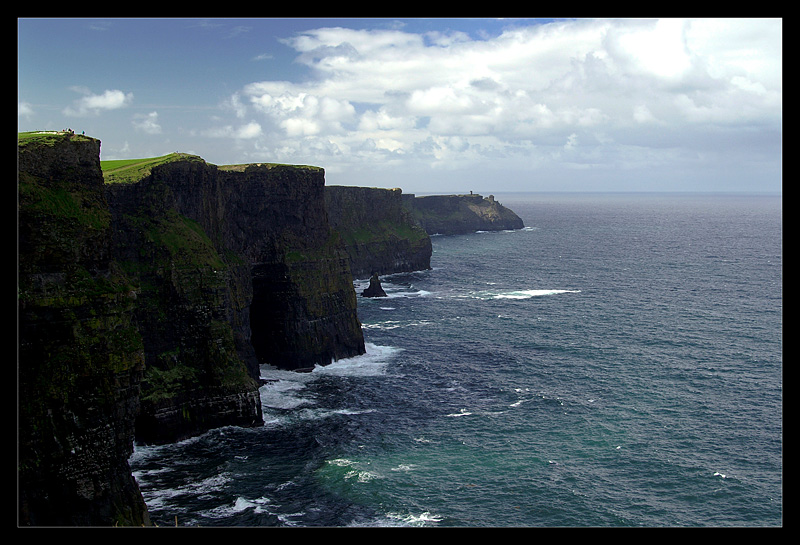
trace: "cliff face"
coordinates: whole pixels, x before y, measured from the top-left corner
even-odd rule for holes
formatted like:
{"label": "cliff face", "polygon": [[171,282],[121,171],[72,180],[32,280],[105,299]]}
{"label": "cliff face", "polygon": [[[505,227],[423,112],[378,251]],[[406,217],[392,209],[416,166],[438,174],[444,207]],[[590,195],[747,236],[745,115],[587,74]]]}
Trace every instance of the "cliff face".
{"label": "cliff face", "polygon": [[259,363],[295,370],[365,353],[349,261],[339,236],[328,224],[324,196],[324,171],[315,168],[260,165],[220,168],[192,156],[175,157],[128,184],[104,184],[97,140],[71,134],[19,136],[19,519],[21,525],[149,525],[147,511],[128,465],[134,442],[165,443],[225,425],[253,425],[262,423],[258,390]]}
{"label": "cliff face", "polygon": [[479,194],[455,195],[407,196],[404,201],[415,219],[430,235],[437,234],[447,235],[456,234],[465,234],[478,231],[491,231],[520,229],[524,227],[523,221],[514,212],[497,202],[492,195],[485,198]]}
{"label": "cliff face", "polygon": [[117,261],[134,284],[137,301],[133,314],[143,340],[146,366],[141,389],[141,409],[136,422],[136,440],[143,443],[162,443],[182,439],[222,425],[254,425],[261,422],[257,364],[248,348],[245,315],[249,300],[249,279],[246,268],[232,254],[227,254],[211,240],[196,209],[196,201],[207,198],[206,216],[215,216],[220,206],[213,178],[213,169],[200,160],[187,160],[155,168],[150,176],[138,183],[106,185],[106,193],[112,214],[113,250]]}
{"label": "cliff face", "polygon": [[357,302],[347,255],[340,237],[329,225],[325,205],[324,173],[323,169],[262,165],[248,165],[243,167],[228,167],[221,177],[230,195],[223,238],[231,242],[231,249],[242,254],[251,267],[254,293],[250,315],[253,345],[260,361],[288,369],[303,368],[365,353],[363,334],[357,316]]}
{"label": "cliff face", "polygon": [[115,248],[126,271],[139,280],[139,315],[147,365],[142,387],[141,413],[136,423],[136,439],[148,443],[169,442],[224,425],[253,425],[261,422],[258,389],[259,364],[264,363],[287,369],[305,368],[364,353],[364,343],[347,261],[338,239],[328,226],[324,206],[324,173],[321,169],[266,165],[218,168],[192,156],[153,168],[150,174],[134,184],[108,184],[107,193],[113,215]]}
{"label": "cliff face", "polygon": [[193,156],[175,154],[150,163],[128,183],[107,183],[99,164],[99,140],[63,133],[20,135],[18,148],[19,224],[18,303],[19,315],[18,408],[19,422],[19,522],[23,525],[148,525],[150,518],[128,464],[134,442],[167,443],[225,425],[249,426],[262,424],[259,392],[259,365],[264,363],[287,369],[302,369],[365,353],[352,278],[431,268],[431,234],[522,228],[520,218],[494,201],[477,196],[413,197],[396,189],[326,187],[322,168],[262,164],[219,167]]}
{"label": "cliff face", "polygon": [[112,261],[111,220],[104,197],[98,140],[73,135],[19,140],[19,202],[18,307],[19,329],[18,377],[18,448],[19,524],[24,525],[148,525],[147,510],[127,462],[132,452],[140,382],[144,366],[143,342],[130,313],[137,303],[131,282]]}
{"label": "cliff face", "polygon": [[388,189],[340,186],[327,186],[325,194],[326,203],[331,227],[342,235],[353,275],[357,278],[369,278],[374,272],[380,275],[429,269],[432,250],[430,238],[414,219],[403,202],[404,196],[400,189]]}

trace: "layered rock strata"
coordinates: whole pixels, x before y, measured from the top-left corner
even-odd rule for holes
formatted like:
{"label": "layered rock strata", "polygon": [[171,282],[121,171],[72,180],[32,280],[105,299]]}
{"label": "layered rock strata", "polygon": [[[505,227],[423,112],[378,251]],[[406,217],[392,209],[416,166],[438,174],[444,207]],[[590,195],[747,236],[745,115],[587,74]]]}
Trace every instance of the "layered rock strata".
{"label": "layered rock strata", "polygon": [[127,463],[133,450],[134,424],[139,408],[139,387],[145,364],[142,336],[132,315],[137,304],[135,287],[113,260],[111,216],[104,196],[98,140],[73,135],[21,139],[18,154],[19,179],[18,329],[18,524],[23,525],[55,526],[74,525],[149,525],[146,507]]}
{"label": "layered rock strata", "polygon": [[21,525],[148,525],[147,511],[127,462],[135,442],[167,443],[223,425],[260,425],[259,365],[265,363],[288,369],[301,369],[365,353],[349,261],[339,235],[327,223],[323,169],[277,165],[214,166],[194,156],[175,155],[128,184],[105,184],[99,161],[99,140],[67,133],[51,135],[19,135],[19,179],[19,521]]}
{"label": "layered rock strata", "polygon": [[268,364],[287,369],[305,368],[364,353],[364,345],[347,258],[336,233],[328,226],[324,200],[324,170],[316,168],[265,164],[218,167],[193,156],[155,167],[148,176],[135,183],[106,185],[115,225],[115,247],[126,270],[139,279],[142,289],[140,309],[147,367],[142,388],[142,410],[136,426],[137,441],[165,442],[224,425],[251,425],[261,422],[258,389],[259,364]]}
{"label": "layered rock strata", "polygon": [[331,227],[341,235],[349,258],[351,271],[355,278],[369,278],[374,273],[381,275],[430,269],[432,247],[430,238],[415,220],[403,203],[403,194],[401,189],[390,189],[344,186],[328,186],[325,193],[326,203]]}

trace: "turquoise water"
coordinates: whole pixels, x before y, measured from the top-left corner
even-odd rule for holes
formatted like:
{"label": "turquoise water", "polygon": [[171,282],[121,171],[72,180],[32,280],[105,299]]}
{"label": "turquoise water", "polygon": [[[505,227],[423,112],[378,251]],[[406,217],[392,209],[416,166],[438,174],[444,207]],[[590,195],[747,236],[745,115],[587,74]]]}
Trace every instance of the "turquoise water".
{"label": "turquoise water", "polygon": [[[262,374],[271,381],[261,389],[266,426],[255,429],[224,428],[176,445],[137,448],[131,463],[155,522],[166,525],[233,526],[312,526],[545,527],[782,526],[782,262],[780,197],[750,196],[606,194],[497,195],[525,220],[525,230],[433,237],[433,270],[384,277],[388,299],[359,299],[359,314],[368,344],[368,354],[301,374],[264,367]],[[359,294],[368,281],[355,281]]]}

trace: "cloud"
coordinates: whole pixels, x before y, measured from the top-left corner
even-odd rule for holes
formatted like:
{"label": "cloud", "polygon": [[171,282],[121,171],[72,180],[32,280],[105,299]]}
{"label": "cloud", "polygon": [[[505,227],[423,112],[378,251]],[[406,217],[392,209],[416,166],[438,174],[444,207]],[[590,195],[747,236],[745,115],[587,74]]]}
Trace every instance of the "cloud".
{"label": "cloud", "polygon": [[311,77],[299,82],[276,80],[256,81],[244,86],[231,100],[239,116],[256,116],[268,129],[254,135],[261,151],[291,149],[327,165],[346,156],[351,163],[407,160],[432,166],[476,164],[503,157],[505,161],[528,165],[564,159],[568,150],[572,164],[643,165],[652,160],[666,163],[678,156],[690,156],[693,145],[707,145],[709,136],[739,130],[744,126],[779,127],[782,113],[781,20],[716,19],[702,20],[625,20],[578,20],[510,27],[499,35],[473,38],[462,32],[421,34],[395,30],[361,30],[337,27],[308,30],[283,41],[296,52],[296,62],[306,66]]}
{"label": "cloud", "polygon": [[72,89],[85,95],[81,98],[75,101],[71,107],[68,107],[63,110],[64,115],[79,117],[93,114],[97,114],[105,110],[112,110],[122,108],[128,106],[133,100],[133,94],[124,92],[119,90],[107,90],[100,95],[92,94],[86,89],[77,87]]}
{"label": "cloud", "polygon": [[26,117],[31,116],[34,112],[32,105],[26,102],[18,102],[18,117]]}
{"label": "cloud", "polygon": [[242,139],[248,139],[255,138],[261,135],[262,131],[260,124],[253,122],[249,123],[239,127],[236,132],[235,137]]}
{"label": "cloud", "polygon": [[238,126],[229,125],[206,130],[203,134],[208,137],[215,138],[225,138],[242,139],[246,140],[256,138],[262,135],[262,128],[260,124],[256,122],[250,122],[243,125]]}
{"label": "cloud", "polygon": [[158,121],[158,112],[152,112],[148,114],[138,114],[134,116],[133,123],[135,128],[148,134],[159,134],[163,131]]}
{"label": "cloud", "polygon": [[279,83],[273,84],[254,84],[245,89],[244,93],[249,97],[252,107],[272,121],[277,126],[282,128],[288,137],[301,137],[325,134],[327,135],[340,134],[345,131],[344,125],[355,120],[355,107],[348,101],[297,89],[290,85]]}

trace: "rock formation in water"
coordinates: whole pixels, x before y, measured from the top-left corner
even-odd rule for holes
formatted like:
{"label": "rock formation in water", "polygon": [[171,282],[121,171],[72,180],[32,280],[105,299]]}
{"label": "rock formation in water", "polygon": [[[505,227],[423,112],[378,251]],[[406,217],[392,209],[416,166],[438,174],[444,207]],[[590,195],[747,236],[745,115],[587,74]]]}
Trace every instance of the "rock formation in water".
{"label": "rock formation in water", "polygon": [[370,298],[383,297],[387,297],[387,295],[383,289],[378,275],[379,274],[375,273],[370,277],[369,286],[362,291],[362,296]]}
{"label": "rock formation in water", "polygon": [[524,227],[523,221],[512,211],[495,200],[493,194],[485,198],[480,194],[415,196],[405,195],[404,203],[411,212],[413,217],[429,235],[439,234],[443,235],[464,234],[480,231],[491,231],[520,229]]}
{"label": "rock formation in water", "polygon": [[350,260],[350,268],[355,278],[368,278],[373,272],[381,275],[430,269],[432,250],[430,237],[417,223],[403,204],[403,195],[401,189],[388,189],[344,186],[327,186],[325,194],[330,226],[341,235]]}

